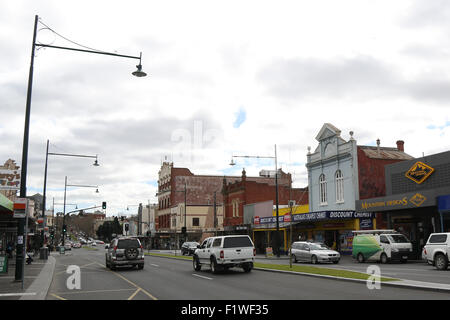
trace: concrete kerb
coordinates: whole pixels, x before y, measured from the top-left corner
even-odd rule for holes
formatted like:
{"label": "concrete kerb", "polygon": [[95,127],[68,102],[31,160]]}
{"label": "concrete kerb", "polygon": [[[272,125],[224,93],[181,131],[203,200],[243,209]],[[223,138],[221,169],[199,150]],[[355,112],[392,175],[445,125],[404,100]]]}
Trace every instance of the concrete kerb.
{"label": "concrete kerb", "polygon": [[[450,285],[434,283],[416,281],[403,279],[396,279],[396,281],[385,281],[381,282],[381,286],[389,286],[400,287],[410,289],[425,290],[430,291],[443,292],[450,293]],[[255,270],[270,272],[286,273],[307,276],[313,277],[324,278],[341,281],[349,281],[363,283],[367,283],[367,280],[357,279],[316,274],[295,271],[281,270],[265,268],[254,267]],[[164,258],[175,259],[187,261],[191,261],[186,259],[180,259],[180,257],[172,256],[173,257],[168,256],[152,255],[150,252],[149,256]],[[350,271],[354,270],[339,269],[339,270]]]}
{"label": "concrete kerb", "polygon": [[50,286],[52,281],[56,263],[56,259],[49,255],[46,263],[37,277],[32,283],[26,290],[25,294],[19,300],[45,300]]}

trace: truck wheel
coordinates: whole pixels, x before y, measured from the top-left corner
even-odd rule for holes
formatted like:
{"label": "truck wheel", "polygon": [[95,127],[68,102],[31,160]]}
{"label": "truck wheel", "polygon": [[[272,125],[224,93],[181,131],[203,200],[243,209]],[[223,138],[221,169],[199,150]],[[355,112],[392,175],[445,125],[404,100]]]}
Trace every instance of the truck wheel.
{"label": "truck wheel", "polygon": [[214,274],[218,273],[218,267],[216,259],[213,257],[211,257],[211,272]]}
{"label": "truck wheel", "polygon": [[201,265],[197,256],[194,256],[193,259],[193,267],[195,271],[200,271],[201,269]]}
{"label": "truck wheel", "polygon": [[448,266],[448,262],[446,257],[442,254],[437,254],[435,257],[435,265],[438,270],[446,270]]}
{"label": "truck wheel", "polygon": [[382,253],[380,257],[380,261],[382,264],[386,264],[388,261],[387,255],[384,253]]}
{"label": "truck wheel", "polygon": [[251,271],[253,267],[252,263],[247,263],[243,265],[243,269],[245,273],[247,273],[251,272]]}
{"label": "truck wheel", "polygon": [[362,253],[358,253],[357,257],[357,261],[360,263],[363,263],[365,259],[364,258],[363,254]]}

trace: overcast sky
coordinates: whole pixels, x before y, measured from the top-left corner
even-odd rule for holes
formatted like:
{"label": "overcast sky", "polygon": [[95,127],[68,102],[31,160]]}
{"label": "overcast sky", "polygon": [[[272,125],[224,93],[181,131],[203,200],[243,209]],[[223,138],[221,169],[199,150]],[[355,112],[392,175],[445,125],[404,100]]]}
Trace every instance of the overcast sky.
{"label": "overcast sky", "polygon": [[[260,161],[235,158],[237,166],[229,167],[232,155],[274,156],[276,143],[279,167],[293,174],[295,187],[307,186],[306,156],[308,145],[314,150],[319,143],[314,139],[324,123],[331,123],[342,131],[341,136],[347,141],[352,130],[358,145],[375,145],[378,137],[383,147],[396,147],[396,140],[405,140],[405,152],[416,157],[450,150],[450,2],[443,0],[413,1],[334,0],[328,1],[169,1],[71,1],[16,0],[0,2],[0,163],[10,158],[21,164],[27,85],[35,14],[46,25],[66,38],[90,48],[137,57],[142,51],[142,66],[148,77],[138,78],[132,76],[137,60],[47,48],[36,51],[31,112],[27,191],[28,195],[43,192],[46,140],[50,141],[49,152],[94,155],[98,154],[100,167],[92,167],[92,159],[49,156],[48,179],[48,202],[63,203],[64,176],[70,184],[98,185],[100,193],[90,188],[68,187],[67,202],[82,207],[108,203],[107,215],[136,213],[138,203],[156,203],[158,172],[164,158],[173,160],[175,167],[187,167],[195,174],[223,175],[240,174],[244,166],[249,176],[257,176],[260,169],[275,169],[273,160]],[[77,47],[49,30],[40,22],[37,43],[69,47]]]}

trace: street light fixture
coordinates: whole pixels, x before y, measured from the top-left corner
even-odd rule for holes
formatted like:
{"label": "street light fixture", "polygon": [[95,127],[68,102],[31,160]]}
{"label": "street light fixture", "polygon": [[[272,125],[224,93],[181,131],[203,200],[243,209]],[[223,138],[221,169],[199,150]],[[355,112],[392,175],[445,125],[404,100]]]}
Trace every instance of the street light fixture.
{"label": "street light fixture", "polygon": [[275,243],[276,253],[277,257],[280,257],[279,242],[279,205],[278,184],[278,178],[277,157],[277,149],[275,144],[275,153],[274,157],[268,156],[232,156],[232,158],[230,164],[232,167],[236,164],[233,160],[233,158],[263,158],[261,159],[267,158],[274,159],[275,161],[275,178],[276,200],[276,226]]}
{"label": "street light fixture", "polygon": [[[146,73],[142,71],[142,66],[141,62],[142,56],[142,52],[139,57],[123,55],[101,51],[87,50],[38,44],[36,43],[37,27],[39,20],[38,14],[35,16],[30,64],[27,94],[25,116],[24,135],[23,142],[20,189],[20,198],[26,198],[26,182],[28,155],[29,133],[31,106],[32,86],[33,80],[35,51],[36,47],[44,47],[76,51],[120,57],[135,59],[139,59],[139,63],[137,66],[137,71],[131,73],[135,76],[140,77],[146,76]],[[16,262],[15,277],[15,281],[23,281],[23,277],[24,265],[23,266],[25,252],[24,251],[24,242],[25,218],[19,218],[17,230]],[[48,26],[45,27],[53,32]]]}

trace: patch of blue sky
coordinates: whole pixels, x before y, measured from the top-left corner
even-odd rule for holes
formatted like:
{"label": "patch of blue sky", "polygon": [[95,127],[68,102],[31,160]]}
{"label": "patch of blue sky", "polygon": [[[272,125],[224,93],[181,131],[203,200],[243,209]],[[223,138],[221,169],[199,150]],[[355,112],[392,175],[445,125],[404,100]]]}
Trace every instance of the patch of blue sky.
{"label": "patch of blue sky", "polygon": [[445,128],[450,126],[450,121],[445,121],[447,122],[443,125],[439,126],[431,124],[426,127],[426,128],[430,130],[439,129],[441,130]]}
{"label": "patch of blue sky", "polygon": [[158,184],[156,180],[148,180],[150,181],[146,181],[143,183],[150,185],[154,187],[158,187]]}
{"label": "patch of blue sky", "polygon": [[[43,188],[39,188],[33,187],[29,186],[31,187],[27,187],[27,193],[29,196],[33,194],[30,193],[41,193],[43,192]],[[47,189],[48,191],[48,188]]]}
{"label": "patch of blue sky", "polygon": [[239,128],[246,120],[246,111],[241,107],[238,112],[235,113],[235,120],[233,124],[234,129],[235,128]]}

